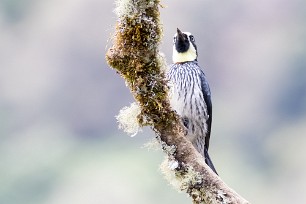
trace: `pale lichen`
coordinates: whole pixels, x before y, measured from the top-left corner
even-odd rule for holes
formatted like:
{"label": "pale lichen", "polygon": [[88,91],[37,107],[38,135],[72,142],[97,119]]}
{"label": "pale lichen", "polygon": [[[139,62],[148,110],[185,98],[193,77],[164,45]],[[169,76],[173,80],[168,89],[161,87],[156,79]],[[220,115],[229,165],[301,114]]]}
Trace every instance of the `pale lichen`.
{"label": "pale lichen", "polygon": [[115,2],[116,6],[116,7],[114,11],[119,18],[125,17],[129,17],[136,13],[145,13],[145,11],[146,9],[154,6],[155,5],[155,1],[153,0],[137,0],[139,1],[133,0],[118,0]]}
{"label": "pale lichen", "polygon": [[159,62],[161,72],[166,73],[169,66],[167,64],[165,54],[161,52],[159,52],[157,56],[158,64]]}
{"label": "pale lichen", "polygon": [[201,202],[202,194],[203,194],[200,187],[201,186],[203,181],[203,177],[196,171],[191,167],[185,165],[183,166],[180,165],[179,162],[167,156],[160,166],[160,169],[163,174],[165,178],[177,191],[182,192],[187,192],[192,198],[193,196],[193,200],[199,201],[200,204]]}
{"label": "pale lichen", "polygon": [[161,143],[162,148],[168,155],[168,156],[172,158],[172,156],[173,158],[176,151],[176,147],[175,145],[171,145],[169,146],[166,142],[162,141],[160,141]]}
{"label": "pale lichen", "polygon": [[141,126],[138,121],[139,114],[141,113],[140,107],[134,101],[128,108],[127,106],[121,109],[119,113],[116,117],[117,120],[119,124],[119,128],[125,130],[123,131],[129,134],[133,137],[134,136],[140,131],[141,131]]}
{"label": "pale lichen", "polygon": [[168,165],[169,169],[173,171],[174,170],[178,168],[179,166],[179,162],[176,160],[172,160],[168,162]]}
{"label": "pale lichen", "polygon": [[169,160],[167,156],[163,162],[162,162],[160,166],[160,170],[164,177],[171,185],[171,186],[179,192],[183,192],[181,190],[181,180],[177,179],[176,174],[176,172],[170,168],[169,167]]}
{"label": "pale lichen", "polygon": [[148,142],[143,145],[143,148],[145,148],[149,150],[153,150],[157,151],[161,150],[161,147],[159,141],[155,138],[152,139]]}
{"label": "pale lichen", "polygon": [[202,178],[203,179],[201,175],[191,167],[188,167],[186,173],[183,173],[181,184],[181,190],[185,190],[187,191],[192,187],[196,186],[200,186],[202,182]]}
{"label": "pale lichen", "polygon": [[230,200],[228,198],[226,193],[221,190],[218,190],[217,195],[217,199],[221,201],[222,203],[223,204],[229,204],[230,202]]}

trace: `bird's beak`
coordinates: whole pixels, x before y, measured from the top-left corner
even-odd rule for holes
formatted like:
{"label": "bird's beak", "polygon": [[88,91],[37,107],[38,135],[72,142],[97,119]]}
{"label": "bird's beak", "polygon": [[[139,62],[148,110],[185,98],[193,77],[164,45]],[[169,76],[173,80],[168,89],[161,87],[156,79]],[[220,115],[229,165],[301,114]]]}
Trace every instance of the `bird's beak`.
{"label": "bird's beak", "polygon": [[184,41],[184,35],[177,27],[177,31],[178,41]]}

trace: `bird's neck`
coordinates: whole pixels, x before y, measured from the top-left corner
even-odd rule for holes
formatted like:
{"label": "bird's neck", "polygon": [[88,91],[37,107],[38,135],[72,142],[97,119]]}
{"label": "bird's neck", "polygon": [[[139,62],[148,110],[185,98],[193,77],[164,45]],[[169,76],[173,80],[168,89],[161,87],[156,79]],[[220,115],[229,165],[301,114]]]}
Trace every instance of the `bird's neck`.
{"label": "bird's neck", "polygon": [[173,59],[173,63],[181,63],[189,61],[196,61],[197,59],[197,53],[195,49],[194,49],[192,45],[191,48],[187,50],[188,51],[182,53],[178,52],[177,51],[174,46],[173,50],[173,54],[172,59]]}

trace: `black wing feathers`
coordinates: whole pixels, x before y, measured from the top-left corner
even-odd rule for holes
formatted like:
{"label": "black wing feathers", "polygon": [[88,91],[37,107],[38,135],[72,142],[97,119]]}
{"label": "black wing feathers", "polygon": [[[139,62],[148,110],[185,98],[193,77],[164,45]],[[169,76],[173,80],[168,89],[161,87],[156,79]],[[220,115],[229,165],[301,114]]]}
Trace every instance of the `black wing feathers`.
{"label": "black wing feathers", "polygon": [[212,109],[211,94],[208,82],[207,81],[204,73],[201,69],[201,74],[200,74],[202,89],[203,94],[205,103],[206,103],[207,109],[208,118],[207,121],[207,134],[205,138],[205,147],[208,151],[209,145],[210,135],[211,131],[212,115]]}

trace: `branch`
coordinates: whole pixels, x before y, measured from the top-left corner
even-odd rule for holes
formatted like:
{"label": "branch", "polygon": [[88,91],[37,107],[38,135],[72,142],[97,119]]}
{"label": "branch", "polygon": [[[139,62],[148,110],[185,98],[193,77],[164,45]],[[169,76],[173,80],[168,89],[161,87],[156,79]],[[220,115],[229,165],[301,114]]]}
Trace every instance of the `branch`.
{"label": "branch", "polygon": [[138,121],[141,125],[150,125],[155,132],[160,142],[165,153],[167,153],[169,160],[176,164],[172,169],[175,173],[176,177],[181,183],[181,189],[186,191],[192,198],[194,203],[198,204],[203,203],[213,203],[224,204],[229,203],[236,204],[249,203],[225,184],[205,163],[203,158],[184,135],[183,131],[183,127],[177,114],[170,107],[167,94],[167,87],[164,75],[165,64],[164,60],[158,52],[158,49],[162,34],[161,24],[159,18],[159,12],[160,0],[118,0],[115,11],[118,17],[115,34],[113,40],[113,46],[107,51],[106,58],[108,64],[116,70],[124,78],[141,110]]}

